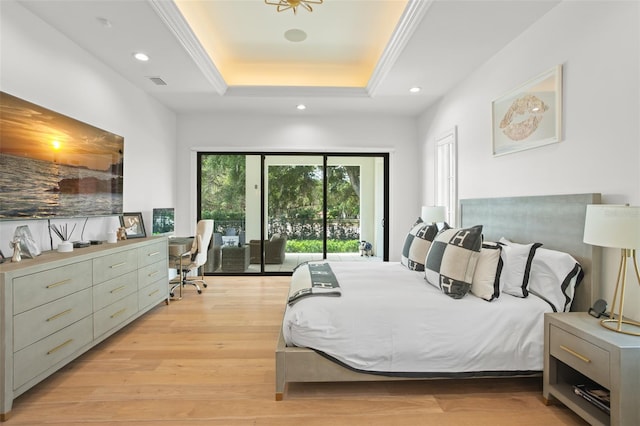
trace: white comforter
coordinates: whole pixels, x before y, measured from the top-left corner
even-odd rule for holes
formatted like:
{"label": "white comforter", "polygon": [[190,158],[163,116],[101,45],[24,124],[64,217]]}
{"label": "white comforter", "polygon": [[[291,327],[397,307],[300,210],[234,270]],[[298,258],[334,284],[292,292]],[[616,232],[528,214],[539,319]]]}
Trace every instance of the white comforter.
{"label": "white comforter", "polygon": [[[543,313],[552,311],[547,303],[532,295],[523,299],[504,294],[490,303],[470,294],[457,301],[443,294],[424,280],[424,273],[411,271],[399,263],[389,262],[338,262],[330,264],[338,279],[343,294],[339,297],[313,296],[286,307],[283,325],[283,333],[288,346],[308,347],[323,352],[355,369],[373,372],[412,373],[452,373],[538,371],[543,370]],[[292,275],[308,274],[306,267],[301,267]]]}

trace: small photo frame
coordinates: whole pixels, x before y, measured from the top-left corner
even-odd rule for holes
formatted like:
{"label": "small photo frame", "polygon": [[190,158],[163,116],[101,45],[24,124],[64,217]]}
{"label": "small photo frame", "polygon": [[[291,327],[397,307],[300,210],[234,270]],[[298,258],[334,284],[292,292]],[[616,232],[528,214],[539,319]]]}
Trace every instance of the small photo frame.
{"label": "small photo frame", "polygon": [[499,156],[559,142],[561,138],[562,126],[562,66],[558,65],[535,77],[492,102],[492,147],[494,156]]}
{"label": "small photo frame", "polygon": [[132,213],[124,213],[120,216],[120,220],[121,226],[125,228],[125,231],[127,238],[146,238],[146,233],[142,216],[141,212],[136,212]]}

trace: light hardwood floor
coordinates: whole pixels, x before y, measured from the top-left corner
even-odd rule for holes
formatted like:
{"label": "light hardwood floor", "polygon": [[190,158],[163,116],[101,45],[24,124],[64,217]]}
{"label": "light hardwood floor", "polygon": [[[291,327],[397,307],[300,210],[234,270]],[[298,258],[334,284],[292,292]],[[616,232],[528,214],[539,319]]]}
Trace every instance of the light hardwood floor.
{"label": "light hardwood floor", "polygon": [[281,425],[543,425],[583,425],[582,420],[561,405],[544,406],[541,395],[541,379],[455,380],[353,384],[291,384],[283,402],[274,401],[274,352],[288,285],[287,277],[208,277],[209,286],[200,296],[191,288],[185,288],[182,300],[160,305],[148,314],[67,366],[16,400],[7,426],[50,424],[75,425],[184,425],[192,426]]}

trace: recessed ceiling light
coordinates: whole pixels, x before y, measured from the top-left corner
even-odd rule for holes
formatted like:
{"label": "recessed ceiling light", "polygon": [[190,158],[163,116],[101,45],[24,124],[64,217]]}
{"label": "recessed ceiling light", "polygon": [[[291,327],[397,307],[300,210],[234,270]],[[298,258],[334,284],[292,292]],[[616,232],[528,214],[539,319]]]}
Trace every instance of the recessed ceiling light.
{"label": "recessed ceiling light", "polygon": [[295,107],[299,110],[304,110],[306,109],[306,105],[302,104],[299,104]]}
{"label": "recessed ceiling light", "polygon": [[417,87],[413,87],[408,90],[412,93],[417,93],[421,91],[421,88],[416,86]]}
{"label": "recessed ceiling light", "polygon": [[284,34],[285,39],[292,42],[299,42],[303,41],[307,38],[307,34],[302,30],[298,29],[289,29],[291,30],[287,30]]}
{"label": "recessed ceiling light", "polygon": [[134,58],[140,61],[145,62],[149,60],[150,59],[149,56],[144,53],[140,52],[138,52],[133,54]]}

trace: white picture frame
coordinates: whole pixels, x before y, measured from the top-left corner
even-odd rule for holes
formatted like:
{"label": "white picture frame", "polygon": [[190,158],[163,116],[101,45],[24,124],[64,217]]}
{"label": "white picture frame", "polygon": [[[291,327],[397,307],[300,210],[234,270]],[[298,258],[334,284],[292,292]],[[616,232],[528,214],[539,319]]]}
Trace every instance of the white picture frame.
{"label": "white picture frame", "polygon": [[494,157],[543,146],[561,141],[562,123],[562,65],[557,65],[515,88],[492,102],[492,148]]}

